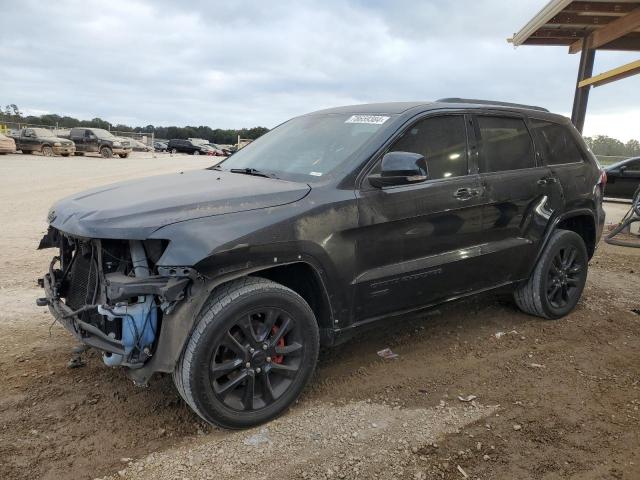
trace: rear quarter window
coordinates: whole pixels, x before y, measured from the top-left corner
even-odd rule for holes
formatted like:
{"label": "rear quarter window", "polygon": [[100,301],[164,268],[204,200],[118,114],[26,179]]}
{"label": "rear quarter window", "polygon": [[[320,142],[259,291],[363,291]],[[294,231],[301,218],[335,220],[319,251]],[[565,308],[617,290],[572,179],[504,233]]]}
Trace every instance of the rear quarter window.
{"label": "rear quarter window", "polygon": [[558,124],[542,120],[532,119],[531,125],[540,147],[541,152],[545,160],[548,165],[557,165],[580,162],[584,162],[584,156],[577,142],[568,127]]}

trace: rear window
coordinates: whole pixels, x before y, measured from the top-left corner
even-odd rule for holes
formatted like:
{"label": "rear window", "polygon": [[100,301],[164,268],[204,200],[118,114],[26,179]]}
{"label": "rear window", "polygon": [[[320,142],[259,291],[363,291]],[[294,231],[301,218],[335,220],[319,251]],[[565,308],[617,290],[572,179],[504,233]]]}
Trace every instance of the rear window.
{"label": "rear window", "polygon": [[478,116],[477,121],[480,138],[481,155],[480,160],[480,172],[484,173],[514,170],[535,167],[534,149],[531,137],[523,119],[512,117]]}
{"label": "rear window", "polygon": [[554,165],[579,162],[584,160],[583,155],[575,139],[567,127],[565,126],[542,120],[532,119],[531,122],[532,127],[540,146],[541,151],[548,165]]}

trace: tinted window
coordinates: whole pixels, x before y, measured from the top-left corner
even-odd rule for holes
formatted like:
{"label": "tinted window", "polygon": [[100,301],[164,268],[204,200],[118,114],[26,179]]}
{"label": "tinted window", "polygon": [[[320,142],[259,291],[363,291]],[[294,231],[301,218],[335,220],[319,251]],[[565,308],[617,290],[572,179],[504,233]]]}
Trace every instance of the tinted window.
{"label": "tinted window", "polygon": [[571,133],[567,127],[557,124],[545,121],[532,119],[531,123],[532,127],[540,143],[541,150],[546,160],[547,164],[552,165],[577,162],[583,161],[583,156],[581,151]]}
{"label": "tinted window", "polygon": [[517,118],[485,116],[479,116],[477,119],[480,137],[481,155],[479,168],[481,172],[494,172],[535,167],[533,144],[523,119]]}
{"label": "tinted window", "polygon": [[426,118],[416,123],[395,142],[389,151],[402,151],[418,153],[424,156],[427,164],[429,179],[437,179],[467,175],[468,171],[467,160],[467,150],[466,133],[464,116],[446,116]]}
{"label": "tinted window", "polygon": [[627,167],[627,171],[640,171],[640,160],[635,160],[630,162],[629,161],[626,165]]}

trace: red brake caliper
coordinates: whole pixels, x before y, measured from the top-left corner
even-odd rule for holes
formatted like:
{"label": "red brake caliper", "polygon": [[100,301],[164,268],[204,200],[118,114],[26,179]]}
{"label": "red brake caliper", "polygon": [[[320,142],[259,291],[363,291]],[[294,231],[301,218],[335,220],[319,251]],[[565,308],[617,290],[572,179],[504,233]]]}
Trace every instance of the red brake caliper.
{"label": "red brake caliper", "polygon": [[[283,355],[277,355],[272,358],[273,363],[282,364],[283,360]],[[285,342],[284,337],[281,337],[278,341],[277,346],[279,347],[283,347],[285,346]],[[278,330],[278,326],[273,326],[271,332],[272,334],[276,334]]]}

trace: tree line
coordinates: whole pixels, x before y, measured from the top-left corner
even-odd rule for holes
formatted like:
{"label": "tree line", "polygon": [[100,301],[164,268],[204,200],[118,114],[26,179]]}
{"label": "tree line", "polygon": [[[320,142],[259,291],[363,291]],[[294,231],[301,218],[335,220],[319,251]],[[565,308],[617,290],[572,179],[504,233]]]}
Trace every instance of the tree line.
{"label": "tree line", "polygon": [[81,120],[68,116],[62,116],[55,114],[47,114],[38,116],[24,115],[14,103],[0,109],[0,122],[4,121],[62,128],[85,127],[101,128],[107,130],[145,134],[154,133],[155,138],[168,139],[202,138],[217,144],[235,144],[239,137],[247,139],[256,139],[270,130],[265,127],[257,127],[237,129],[213,129],[208,126],[187,126],[183,127],[173,126],[169,127],[149,125],[142,127],[138,126],[134,127],[121,124],[112,124],[107,121],[97,117],[90,120]]}
{"label": "tree line", "polygon": [[640,156],[640,140],[632,139],[625,143],[617,139],[604,135],[599,135],[592,137],[584,137],[585,141],[589,146],[595,155],[604,156],[610,156],[633,157]]}

